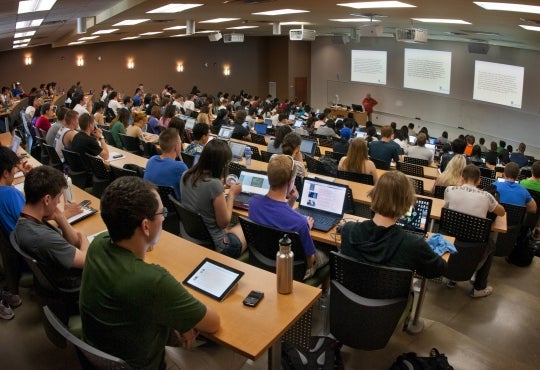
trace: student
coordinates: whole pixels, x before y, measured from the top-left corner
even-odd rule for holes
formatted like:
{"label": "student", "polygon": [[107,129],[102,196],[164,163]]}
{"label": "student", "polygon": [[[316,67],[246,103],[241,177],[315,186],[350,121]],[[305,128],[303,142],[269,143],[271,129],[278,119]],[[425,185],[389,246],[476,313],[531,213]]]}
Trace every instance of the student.
{"label": "student", "polygon": [[122,149],[123,145],[119,135],[121,134],[126,135],[126,130],[129,125],[130,114],[128,110],[124,108],[120,108],[117,115],[113,122],[109,131],[113,137],[114,141],[116,147]]}
{"label": "student", "polygon": [[443,173],[439,175],[435,181],[431,191],[433,194],[435,190],[435,186],[457,186],[461,185],[462,179],[462,174],[463,170],[467,164],[464,156],[460,155],[459,156],[455,156],[451,159]]}
{"label": "student", "polygon": [[267,147],[267,151],[270,153],[277,154],[281,154],[282,152],[282,145],[284,137],[289,133],[293,131],[292,130],[291,126],[287,125],[281,125],[283,126],[278,126],[275,132],[275,138],[270,140]]}
{"label": "student", "polygon": [[434,152],[425,147],[427,141],[427,137],[424,133],[420,133],[417,137],[416,145],[408,147],[408,157],[415,158],[427,160],[430,166],[433,162]]}
{"label": "student", "polygon": [[352,135],[352,130],[348,127],[343,127],[340,132],[340,139],[335,141],[334,140],[333,148],[333,152],[338,153],[344,154],[347,153],[349,146],[349,141]]}
{"label": "student", "polygon": [[[121,177],[107,187],[101,201],[101,215],[108,231],[95,238],[88,252],[80,295],[80,309],[84,340],[94,347],[121,358],[133,369],[240,369],[246,359],[222,346],[209,344],[189,350],[199,331],[213,334],[220,329],[220,317],[213,309],[197,300],[166,270],[158,265],[145,263],[146,252],[158,242],[167,211],[163,205],[155,188],[148,182],[136,177]],[[176,338],[184,348],[166,346],[170,338]]]}
{"label": "student", "polygon": [[397,162],[402,160],[402,156],[400,156],[400,146],[396,143],[393,142],[393,131],[390,125],[386,125],[381,128],[381,135],[382,137],[380,141],[372,141],[369,147],[369,151],[370,157],[383,161],[389,166],[391,161]]}
{"label": "student", "polygon": [[93,118],[88,114],[84,114],[79,117],[79,126],[81,131],[74,135],[71,145],[71,150],[79,153],[87,171],[91,173],[92,171],[89,160],[86,156],[85,153],[95,156],[98,156],[105,160],[107,160],[109,156],[109,152],[108,147],[102,134],[102,130],[95,127]]}
{"label": "student", "polygon": [[363,138],[356,138],[351,141],[346,156],[342,157],[338,165],[338,170],[358,173],[372,175],[374,184],[377,184],[378,176],[376,168],[373,162],[369,160],[367,144]]}
{"label": "student", "polygon": [[512,152],[510,155],[510,161],[516,163],[517,163],[520,168],[528,165],[528,159],[524,154],[526,147],[525,143],[521,142],[518,147],[518,151],[516,152]]}
{"label": "student", "polygon": [[499,193],[500,197],[500,202],[503,203],[512,204],[526,207],[528,213],[536,213],[537,206],[535,201],[527,190],[516,181],[519,175],[519,167],[515,162],[511,162],[505,165],[503,178],[506,180],[502,182],[495,181],[493,184]]}
{"label": "student", "polygon": [[192,133],[193,141],[185,148],[184,153],[191,155],[200,154],[203,150],[205,145],[208,141],[210,133],[210,129],[209,124],[200,122],[195,124],[193,128]]}

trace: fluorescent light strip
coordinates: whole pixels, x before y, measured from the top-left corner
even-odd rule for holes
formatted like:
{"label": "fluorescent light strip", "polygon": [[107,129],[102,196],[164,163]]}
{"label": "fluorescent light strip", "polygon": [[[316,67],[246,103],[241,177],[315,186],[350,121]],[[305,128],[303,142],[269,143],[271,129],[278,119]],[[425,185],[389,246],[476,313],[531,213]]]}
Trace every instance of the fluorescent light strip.
{"label": "fluorescent light strip", "polygon": [[104,29],[106,30],[101,30],[91,33],[94,35],[109,34],[117,31],[120,29]]}
{"label": "fluorescent light strip", "polygon": [[175,26],[171,27],[165,28],[162,30],[166,31],[171,30],[177,30],[186,29],[186,26]]}
{"label": "fluorescent light strip", "polygon": [[413,20],[426,23],[432,23],[453,24],[466,24],[470,25],[472,23],[463,20],[457,19],[446,19],[426,18],[410,18]]}
{"label": "fluorescent light strip", "polygon": [[289,21],[287,22],[280,22],[280,25],[284,26],[285,25],[308,25],[312,24],[308,22],[294,21]]}
{"label": "fluorescent light strip", "polygon": [[200,23],[220,23],[232,21],[238,20],[241,18],[216,18],[214,19],[207,20],[203,21],[198,22]]}
{"label": "fluorescent light strip", "polygon": [[520,26],[520,27],[526,30],[535,31],[540,31],[540,26],[521,25]]}
{"label": "fluorescent light strip", "polygon": [[133,19],[131,20],[125,20],[115,24],[112,25],[116,27],[119,26],[130,26],[139,24],[151,20],[149,19]]}
{"label": "fluorescent light strip", "polygon": [[272,16],[279,15],[294,14],[301,13],[305,13],[310,12],[306,10],[288,9],[277,9],[279,10],[275,10],[262,12],[251,13],[254,15],[265,15]]}
{"label": "fluorescent light strip", "polygon": [[164,32],[162,31],[156,31],[152,32],[148,32],[140,34],[140,36],[149,36],[159,34]]}
{"label": "fluorescent light strip", "polygon": [[336,4],[339,6],[350,7],[356,9],[360,9],[383,8],[407,8],[416,7],[416,6],[405,3],[398,1],[373,1],[369,2],[362,2],[346,3]]}
{"label": "fluorescent light strip", "polygon": [[369,18],[350,18],[346,19],[328,19],[331,21],[349,23],[367,23],[374,22],[372,23],[379,22],[381,21],[379,20],[372,20]]}
{"label": "fluorescent light strip", "polygon": [[203,30],[199,31],[194,32],[198,34],[204,34],[211,33],[220,32],[217,30]]}
{"label": "fluorescent light strip", "polygon": [[28,43],[32,40],[29,38],[25,38],[27,39],[18,39],[13,41],[14,46],[16,44]]}
{"label": "fluorescent light strip", "polygon": [[69,45],[77,45],[85,43],[85,41],[74,41],[76,42],[71,42],[67,44]]}
{"label": "fluorescent light strip", "polygon": [[87,37],[82,37],[77,40],[81,41],[91,40],[101,37],[99,36],[85,36]]}
{"label": "fluorescent light strip", "polygon": [[24,44],[17,44],[15,45],[14,43],[13,47],[14,49],[17,48],[23,48],[28,46],[28,43]]}
{"label": "fluorescent light strip", "polygon": [[172,3],[152,10],[147,12],[148,13],[176,13],[184,11],[193,8],[198,7],[204,5],[202,4],[178,4]]}
{"label": "fluorescent light strip", "polygon": [[14,38],[18,38],[25,37],[33,36],[36,32],[36,30],[32,30],[34,31],[29,31],[16,33],[14,34]]}
{"label": "fluorescent light strip", "polygon": [[132,37],[126,37],[120,39],[122,40],[131,40],[140,38],[140,36],[130,36]]}
{"label": "fluorescent light strip", "polygon": [[508,3],[483,2],[475,2],[473,3],[487,10],[494,10],[516,12],[529,13],[536,14],[540,14],[540,6],[529,5]]}
{"label": "fluorescent light strip", "polygon": [[176,35],[172,35],[169,37],[184,37],[189,36],[191,35],[185,34],[178,34]]}
{"label": "fluorescent light strip", "polygon": [[246,29],[259,28],[259,26],[238,26],[234,27],[229,27],[225,29],[236,29],[238,30],[242,29]]}
{"label": "fluorescent light strip", "polygon": [[30,13],[31,12],[46,11],[50,10],[55,4],[56,0],[27,0],[23,1],[19,1],[18,14]]}
{"label": "fluorescent light strip", "polygon": [[38,19],[27,21],[22,21],[16,22],[16,29],[21,29],[33,27],[39,27],[43,21],[45,19],[41,18],[43,19]]}

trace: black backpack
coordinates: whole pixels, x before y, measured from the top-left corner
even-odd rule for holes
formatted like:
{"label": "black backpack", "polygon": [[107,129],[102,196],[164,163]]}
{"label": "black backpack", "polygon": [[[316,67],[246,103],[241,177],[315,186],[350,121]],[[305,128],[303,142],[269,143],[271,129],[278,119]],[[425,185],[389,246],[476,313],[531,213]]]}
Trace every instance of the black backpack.
{"label": "black backpack", "polygon": [[520,267],[526,267],[531,264],[537,250],[536,242],[533,236],[531,229],[527,227],[523,227],[520,235],[517,240],[515,245],[507,259],[508,262]]}
{"label": "black backpack", "polygon": [[113,121],[116,116],[114,111],[112,108],[108,107],[107,107],[104,113],[105,121],[105,122],[110,123]]}
{"label": "black backpack", "polygon": [[432,348],[429,357],[420,357],[414,352],[405,353],[399,356],[389,369],[391,370],[455,370],[448,362],[448,359],[444,354],[439,352],[436,348]]}
{"label": "black backpack", "polygon": [[344,370],[343,364],[340,351],[342,344],[331,338],[322,336],[314,336],[310,338],[310,347],[309,351],[300,348],[288,342],[282,342],[282,357],[281,362],[283,370]]}

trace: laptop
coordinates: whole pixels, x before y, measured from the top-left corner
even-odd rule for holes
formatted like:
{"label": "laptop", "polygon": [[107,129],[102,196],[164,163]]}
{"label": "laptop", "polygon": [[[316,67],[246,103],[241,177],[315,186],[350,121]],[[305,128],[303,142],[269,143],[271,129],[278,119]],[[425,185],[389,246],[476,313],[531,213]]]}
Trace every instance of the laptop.
{"label": "laptop", "polygon": [[227,141],[230,140],[231,137],[235,127],[222,125],[219,131],[217,138],[223,140]]}
{"label": "laptop", "polygon": [[258,134],[265,135],[267,130],[267,126],[265,123],[257,122],[256,121],[254,128],[256,133]]}
{"label": "laptop", "polygon": [[299,128],[303,126],[304,122],[303,120],[298,119],[294,121],[294,126],[295,128]]}
{"label": "laptop", "polygon": [[355,104],[351,104],[351,106],[353,110],[353,111],[358,112],[363,112],[363,106],[361,105]]}
{"label": "laptop", "polygon": [[396,224],[404,229],[404,231],[420,236],[424,238],[428,231],[430,216],[432,205],[432,199],[426,198],[422,198],[418,197],[408,213],[397,220]]}
{"label": "laptop", "polygon": [[290,114],[288,118],[290,121],[294,121],[296,119],[296,115],[294,114]]}
{"label": "laptop", "polygon": [[234,207],[242,209],[249,209],[249,202],[252,197],[257,194],[263,196],[267,194],[270,188],[268,177],[265,173],[259,172],[245,171],[241,171],[239,181],[242,185],[242,192],[237,195],[233,203]]}
{"label": "laptop", "polygon": [[12,151],[16,154],[17,154],[18,150],[22,140],[19,136],[15,135],[13,135],[10,147]]}
{"label": "laptop", "polygon": [[317,146],[317,142],[313,140],[303,139],[302,139],[300,147],[300,151],[304,154],[306,154],[310,156],[314,156]]}
{"label": "laptop", "polygon": [[191,131],[192,131],[194,126],[196,123],[196,119],[192,118],[188,118],[186,121],[185,128]]}
{"label": "laptop", "polygon": [[412,146],[413,145],[415,144],[417,139],[416,136],[410,135],[409,136],[409,142]]}
{"label": "laptop", "polygon": [[358,138],[366,138],[364,137],[368,134],[365,132],[358,131],[355,133],[355,137]]}
{"label": "laptop", "polygon": [[232,157],[234,161],[238,161],[244,156],[246,145],[237,142],[231,141],[228,143],[232,153]]}
{"label": "laptop", "polygon": [[348,186],[336,183],[327,182],[305,177],[299,205],[297,212],[303,215],[313,217],[314,221],[313,229],[327,232],[339,222],[343,218],[345,202]]}
{"label": "laptop", "polygon": [[434,145],[436,145],[438,140],[437,139],[436,137],[429,137],[428,142],[429,140],[429,144]]}
{"label": "laptop", "polygon": [[272,128],[273,126],[273,122],[271,118],[265,118],[264,120],[264,124],[268,127],[266,128]]}

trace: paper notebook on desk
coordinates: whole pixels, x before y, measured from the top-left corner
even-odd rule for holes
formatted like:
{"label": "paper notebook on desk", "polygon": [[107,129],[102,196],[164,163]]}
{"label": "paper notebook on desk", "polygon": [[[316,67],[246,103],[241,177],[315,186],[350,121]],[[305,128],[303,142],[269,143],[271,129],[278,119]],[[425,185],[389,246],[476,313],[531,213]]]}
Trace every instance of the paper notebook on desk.
{"label": "paper notebook on desk", "polygon": [[98,212],[97,211],[97,210],[91,207],[87,206],[82,208],[82,212],[66,220],[71,224],[71,225],[88,217]]}
{"label": "paper notebook on desk", "polygon": [[87,236],[87,239],[90,244],[94,239],[97,236],[105,232],[107,232],[107,230],[103,230],[101,231],[100,231],[94,234],[90,235]]}
{"label": "paper notebook on desk", "polygon": [[108,160],[109,162],[122,159],[126,157],[125,156],[118,152],[112,151],[110,152],[109,153],[109,158]]}
{"label": "paper notebook on desk", "polygon": [[24,182],[20,182],[22,183],[19,183],[15,185],[13,186],[22,193],[24,194]]}

